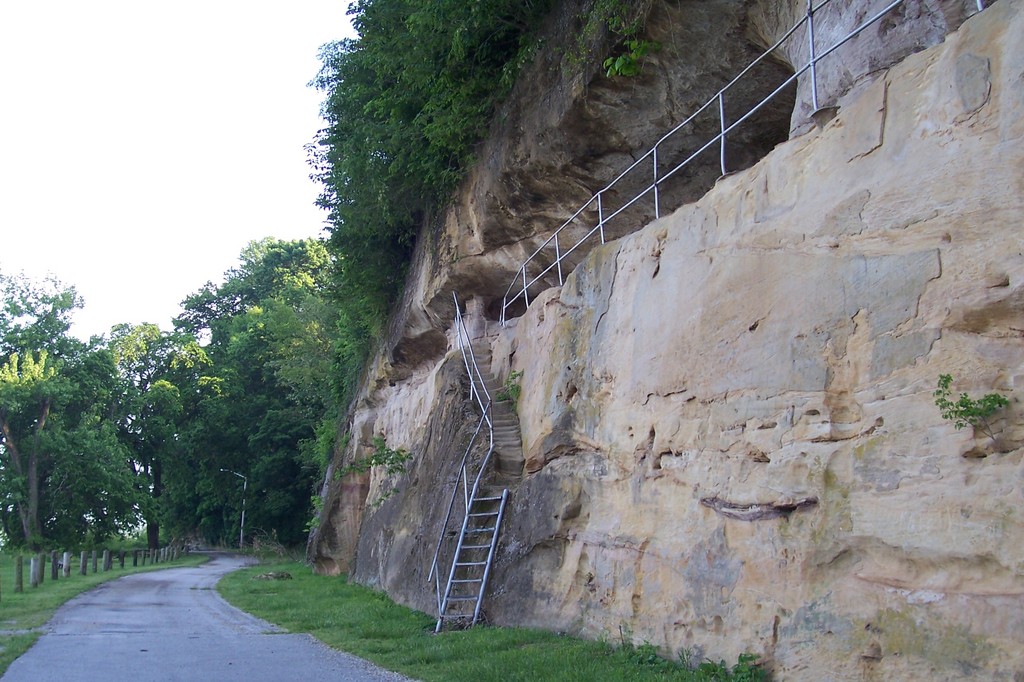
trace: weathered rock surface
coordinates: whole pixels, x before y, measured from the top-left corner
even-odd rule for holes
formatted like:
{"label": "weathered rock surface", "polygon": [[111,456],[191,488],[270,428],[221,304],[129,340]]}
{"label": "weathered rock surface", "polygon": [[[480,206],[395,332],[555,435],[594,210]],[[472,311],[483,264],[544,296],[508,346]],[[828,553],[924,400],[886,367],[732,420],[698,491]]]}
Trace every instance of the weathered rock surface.
{"label": "weathered rock surface", "polygon": [[[527,473],[513,498],[487,611],[491,621],[532,625],[601,637],[627,629],[674,655],[685,648],[718,659],[748,651],[763,655],[779,679],[1014,679],[1024,674],[1024,414],[1024,232],[1024,15],[1021,0],[1001,0],[940,43],[864,80],[873,67],[868,55],[850,61],[852,77],[831,89],[836,118],[781,145],[754,166],[720,179],[708,194],[638,232],[592,250],[561,290],[548,290],[509,328],[487,324],[497,371],[524,371],[519,411]],[[396,354],[383,354],[354,415],[353,444],[337,461],[347,461],[377,433],[417,455],[409,473],[394,480],[348,477],[329,486],[321,529],[310,546],[322,570],[346,570],[408,603],[432,611],[433,594],[426,577],[451,478],[473,418],[445,327],[448,290],[484,298],[501,293],[483,267],[512,263],[514,253],[499,224],[518,220],[494,204],[511,195],[508,148],[493,159],[495,177],[478,168],[434,251],[421,253],[405,302]],[[994,421],[997,439],[942,421],[931,395],[942,372],[974,396],[997,390],[1012,400]],[[900,56],[934,42],[966,12],[962,4],[909,3],[934,30],[914,37],[893,26],[875,37],[902,36]],[[750,10],[743,30],[773,32],[769,14]],[[521,150],[541,137],[541,128],[501,144]],[[365,506],[396,485],[401,490],[375,509]],[[791,124],[803,131],[799,106]]]}
{"label": "weathered rock surface", "polygon": [[[1016,3],[997,4],[939,47],[911,57],[871,85],[824,128],[784,144],[751,170],[725,178],[704,198],[634,235],[593,251],[561,291],[548,291],[508,333],[529,399],[520,405],[527,468],[536,471],[519,490],[510,534],[520,558],[502,577],[536,600],[498,599],[492,608],[498,619],[603,635],[626,623],[636,635],[673,652],[689,647],[719,657],[753,651],[772,657],[779,678],[1007,679],[1024,670],[1024,511],[1024,423],[1018,404],[1024,388],[1024,215],[1023,18]],[[999,420],[999,442],[942,421],[930,395],[940,373],[952,373],[973,396],[994,390],[1014,398]],[[585,501],[574,519],[559,519],[557,508],[576,498]]]}

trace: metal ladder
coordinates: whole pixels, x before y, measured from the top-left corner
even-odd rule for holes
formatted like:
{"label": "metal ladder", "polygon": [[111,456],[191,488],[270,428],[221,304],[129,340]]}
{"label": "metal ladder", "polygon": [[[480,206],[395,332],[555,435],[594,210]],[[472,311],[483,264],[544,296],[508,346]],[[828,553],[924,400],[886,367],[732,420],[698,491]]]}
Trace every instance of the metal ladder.
{"label": "metal ladder", "polygon": [[446,621],[460,621],[472,626],[478,622],[483,599],[492,567],[500,529],[508,498],[508,489],[502,489],[500,495],[474,495],[469,504],[469,511],[464,518],[442,602],[435,632],[439,632]]}
{"label": "metal ladder", "polygon": [[[457,295],[453,294],[456,316],[455,324],[465,366],[470,379],[471,400],[476,402],[481,414],[480,420],[463,456],[445,519],[442,525],[428,579],[434,583],[438,612],[435,632],[440,632],[446,623],[473,626],[480,620],[481,606],[494,561],[501,526],[510,491],[499,485],[481,485],[496,451],[493,406],[493,402],[462,317]],[[462,515],[462,525],[443,592],[440,583],[441,552],[457,509]],[[488,439],[486,452],[475,471],[470,471],[471,454],[482,437]],[[517,454],[520,460],[522,456],[520,443]]]}

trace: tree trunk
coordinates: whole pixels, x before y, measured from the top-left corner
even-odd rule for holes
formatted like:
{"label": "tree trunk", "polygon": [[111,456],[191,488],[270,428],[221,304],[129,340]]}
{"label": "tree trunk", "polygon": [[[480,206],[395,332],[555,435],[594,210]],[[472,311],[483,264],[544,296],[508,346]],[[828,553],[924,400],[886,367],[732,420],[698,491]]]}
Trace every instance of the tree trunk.
{"label": "tree trunk", "polygon": [[155,504],[153,505],[154,509],[147,521],[147,544],[150,549],[158,549],[160,545],[159,536],[160,527],[159,518],[159,503],[162,492],[162,466],[158,459],[151,464],[152,486],[152,494]]}
{"label": "tree trunk", "polygon": [[39,549],[40,534],[39,517],[39,495],[38,462],[37,453],[33,452],[29,455],[27,478],[27,494],[28,498],[24,525],[26,545],[34,551]]}
{"label": "tree trunk", "polygon": [[[0,414],[0,431],[3,435],[3,442],[10,461],[10,465],[16,475],[21,476],[25,474],[18,442],[14,438],[13,432],[4,412]],[[31,535],[28,510],[23,500],[19,499],[16,503],[18,518],[22,528],[22,532],[27,544]]]}
{"label": "tree trunk", "polygon": [[33,446],[29,455],[27,471],[27,496],[28,500],[26,513],[27,521],[25,525],[26,543],[32,550],[39,551],[42,538],[40,516],[40,493],[39,464],[43,455],[39,452],[39,437],[46,423],[50,410],[51,404],[49,398],[44,398],[40,406],[40,415],[36,423]]}

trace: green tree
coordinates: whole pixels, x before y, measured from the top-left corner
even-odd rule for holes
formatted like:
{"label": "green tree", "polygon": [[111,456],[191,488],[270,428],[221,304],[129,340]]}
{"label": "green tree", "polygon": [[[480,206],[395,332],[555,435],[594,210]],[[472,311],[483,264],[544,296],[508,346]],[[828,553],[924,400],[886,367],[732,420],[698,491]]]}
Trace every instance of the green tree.
{"label": "green tree", "polygon": [[0,431],[5,458],[4,467],[6,492],[16,508],[24,543],[35,548],[42,538],[40,507],[41,476],[49,458],[43,434],[47,426],[54,400],[68,389],[57,376],[52,363],[48,363],[46,351],[35,356],[30,354],[22,360],[18,353],[13,353],[0,367]]}
{"label": "green tree", "polygon": [[4,501],[0,514],[9,541],[36,549],[46,541],[80,542],[88,538],[101,540],[137,523],[137,502],[126,449],[120,444],[108,415],[113,406],[117,383],[112,358],[104,349],[83,349],[78,355],[56,363],[45,351],[28,355],[11,354],[0,367],[0,488]]}
{"label": "green tree", "polygon": [[0,274],[0,290],[4,296],[0,310],[0,463],[0,522],[10,543],[37,548],[45,541],[70,543],[102,539],[134,525],[138,518],[138,506],[129,453],[119,441],[111,418],[121,393],[113,358],[98,339],[87,345],[68,335],[72,313],[83,304],[73,289],[53,279],[37,282],[20,275],[11,277]]}
{"label": "green tree", "polygon": [[66,286],[52,277],[40,282],[34,281],[22,274],[8,275],[0,274],[0,292],[3,302],[0,308],[0,357],[7,357],[13,353],[37,352],[45,350],[57,357],[76,352],[80,347],[80,343],[68,336],[72,314],[84,304],[74,288]]}
{"label": "green tree", "polygon": [[117,415],[122,440],[132,453],[131,462],[141,491],[147,492],[142,508],[147,527],[147,542],[152,549],[160,545],[161,498],[164,490],[163,474],[166,461],[180,453],[179,433],[183,425],[187,400],[195,394],[202,372],[209,364],[207,356],[194,337],[184,332],[163,332],[154,324],[118,325],[113,328],[109,344],[116,360],[122,385],[122,396]]}
{"label": "green tree", "polygon": [[338,309],[337,356],[342,403],[353,397],[363,363],[382,332],[389,308],[401,288],[417,230],[442,209],[473,159],[474,146],[483,138],[497,103],[506,95],[520,66],[530,57],[537,44],[533,32],[552,6],[549,0],[482,0],[470,3],[453,0],[359,0],[349,9],[360,38],[327,44],[321,50],[322,69],[311,85],[326,93],[322,111],[327,125],[308,148],[313,175],[324,187],[318,203],[329,212],[330,248],[337,262],[333,299]]}
{"label": "green tree", "polygon": [[337,409],[330,383],[337,314],[324,297],[330,281],[331,259],[322,243],[310,240],[291,242],[264,240],[249,244],[242,252],[239,266],[228,271],[222,285],[209,284],[183,303],[184,313],[177,322],[179,329],[209,340],[205,348],[211,363],[200,383],[196,399],[181,434],[182,451],[166,474],[166,508],[174,528],[181,533],[190,528],[211,540],[227,540],[237,529],[241,487],[227,469],[247,475],[250,495],[245,528],[272,534],[286,544],[302,543],[309,514],[310,496],[323,459],[315,446],[316,429],[325,419],[335,419]]}

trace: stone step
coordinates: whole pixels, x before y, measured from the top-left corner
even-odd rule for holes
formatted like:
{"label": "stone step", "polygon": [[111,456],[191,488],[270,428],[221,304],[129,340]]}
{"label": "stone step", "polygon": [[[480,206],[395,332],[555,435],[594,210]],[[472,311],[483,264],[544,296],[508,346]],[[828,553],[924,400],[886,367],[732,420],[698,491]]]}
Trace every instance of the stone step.
{"label": "stone step", "polygon": [[524,465],[524,461],[512,460],[502,460],[500,459],[496,462],[495,467],[499,474],[512,475],[512,476],[521,477],[523,473]]}

